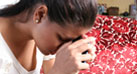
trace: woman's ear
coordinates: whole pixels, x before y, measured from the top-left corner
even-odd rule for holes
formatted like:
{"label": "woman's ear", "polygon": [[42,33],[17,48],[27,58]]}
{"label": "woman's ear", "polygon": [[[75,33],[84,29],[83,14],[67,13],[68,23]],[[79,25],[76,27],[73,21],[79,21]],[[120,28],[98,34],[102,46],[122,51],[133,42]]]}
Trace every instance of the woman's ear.
{"label": "woman's ear", "polygon": [[33,21],[38,24],[39,23],[43,20],[41,19],[45,19],[48,13],[48,9],[47,6],[43,5],[40,5],[34,12],[34,14]]}

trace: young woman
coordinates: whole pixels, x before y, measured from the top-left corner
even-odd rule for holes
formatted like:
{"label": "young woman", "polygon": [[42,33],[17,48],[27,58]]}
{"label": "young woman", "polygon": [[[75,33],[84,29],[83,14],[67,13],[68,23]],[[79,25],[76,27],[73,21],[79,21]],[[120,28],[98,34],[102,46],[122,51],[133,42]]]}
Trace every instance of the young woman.
{"label": "young woman", "polygon": [[[0,10],[0,64],[0,73],[3,74],[39,74],[42,63],[43,61],[43,68],[47,74],[74,74],[78,71],[81,70],[86,69],[90,66],[86,63],[82,63],[82,61],[88,61],[92,59],[93,52],[92,49],[93,45],[89,46],[88,45],[88,44],[92,39],[93,38],[81,39],[75,42],[72,42],[72,40],[80,36],[88,31],[91,27],[94,22],[96,15],[97,11],[97,7],[96,2],[95,0],[20,0],[19,2],[14,5],[8,5],[7,7]],[[56,58],[54,59],[43,60],[43,54],[46,55],[52,54],[56,54]],[[89,54],[81,54],[88,49]]]}

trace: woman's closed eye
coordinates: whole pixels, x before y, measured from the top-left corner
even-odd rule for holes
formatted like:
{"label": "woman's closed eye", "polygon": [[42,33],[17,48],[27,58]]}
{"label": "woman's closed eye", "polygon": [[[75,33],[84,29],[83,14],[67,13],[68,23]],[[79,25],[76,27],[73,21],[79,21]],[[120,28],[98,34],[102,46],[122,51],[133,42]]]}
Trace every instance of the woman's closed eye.
{"label": "woman's closed eye", "polygon": [[73,38],[64,38],[59,35],[57,35],[58,40],[62,43],[65,43],[73,40]]}

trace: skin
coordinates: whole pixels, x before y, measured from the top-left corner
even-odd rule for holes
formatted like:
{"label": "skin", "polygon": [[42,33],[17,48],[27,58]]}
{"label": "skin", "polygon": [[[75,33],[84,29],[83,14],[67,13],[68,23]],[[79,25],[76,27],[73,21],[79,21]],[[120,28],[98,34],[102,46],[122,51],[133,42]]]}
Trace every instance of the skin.
{"label": "skin", "polygon": [[[46,73],[51,74],[57,73],[55,74],[73,74],[82,69],[86,69],[90,66],[89,65],[85,63],[81,63],[81,61],[87,61],[91,60],[92,56],[91,51],[92,53],[92,47],[89,47],[87,43],[90,41],[90,38],[86,39],[82,39],[73,43],[70,41],[75,38],[87,32],[89,28],[79,27],[75,28],[77,27],[73,26],[75,24],[67,24],[67,26],[63,27],[59,26],[59,24],[52,22],[48,19],[47,12],[48,10],[46,6],[44,5],[38,4],[40,5],[36,5],[36,6],[32,13],[30,14],[29,19],[28,18],[26,22],[25,20],[28,15],[26,11],[19,14],[15,16],[4,18],[5,17],[0,17],[0,31],[2,35],[14,54],[17,59],[20,63],[26,70],[30,71],[35,69],[37,63],[36,60],[36,46],[39,48],[42,53],[46,55],[51,54],[55,54],[56,52],[56,58],[48,61],[44,61],[43,66],[44,69],[48,69],[49,70],[44,72]],[[87,50],[88,50],[89,52],[89,54],[82,55],[81,53]],[[64,40],[59,40],[58,35]],[[40,21],[36,23],[35,20],[39,20]],[[45,65],[47,65],[47,68],[45,68]]]}
{"label": "skin", "polygon": [[44,74],[48,74],[49,72],[52,68],[54,64],[55,60],[56,59],[50,59],[52,60],[47,60],[43,61],[43,66],[42,66],[44,73]]}

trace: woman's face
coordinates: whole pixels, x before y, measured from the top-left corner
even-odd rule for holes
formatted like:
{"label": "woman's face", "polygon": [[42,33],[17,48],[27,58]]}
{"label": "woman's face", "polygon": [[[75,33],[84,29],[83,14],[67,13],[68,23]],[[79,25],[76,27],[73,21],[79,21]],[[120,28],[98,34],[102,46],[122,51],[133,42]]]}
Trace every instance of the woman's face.
{"label": "woman's face", "polygon": [[81,35],[87,32],[89,30],[86,28],[80,28],[72,26],[73,25],[74,24],[69,24],[67,25],[71,25],[71,26],[62,27],[55,23],[51,22],[47,19],[43,20],[45,21],[42,20],[42,22],[36,25],[36,26],[33,30],[33,37],[36,42],[36,44],[40,50],[40,51],[46,55],[51,54],[55,54],[56,52],[59,48],[60,47],[65,43],[71,41],[71,40],[76,38]]}

